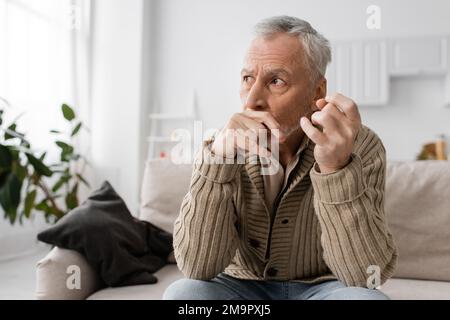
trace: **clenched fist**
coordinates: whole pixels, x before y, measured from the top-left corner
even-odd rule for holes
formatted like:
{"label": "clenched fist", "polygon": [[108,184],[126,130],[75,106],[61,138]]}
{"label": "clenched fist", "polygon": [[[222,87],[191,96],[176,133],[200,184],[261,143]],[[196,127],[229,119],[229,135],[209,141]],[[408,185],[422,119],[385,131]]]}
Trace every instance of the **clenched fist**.
{"label": "clenched fist", "polygon": [[[350,161],[353,148],[356,137],[361,127],[361,118],[356,104],[351,99],[340,94],[335,94],[330,97],[318,100],[316,104],[320,110],[312,114],[311,121],[305,117],[301,117],[301,127],[305,133],[316,145],[314,151],[314,157],[320,169],[321,173],[331,173],[339,170],[346,166]],[[313,125],[318,125],[322,127],[322,131]]]}
{"label": "clenched fist", "polygon": [[269,112],[250,110],[246,110],[243,112],[234,114],[223,129],[217,135],[211,147],[211,151],[216,155],[228,158],[234,158],[239,150],[248,154],[256,154],[262,157],[271,158],[271,151],[270,149],[271,139],[278,139],[278,143],[283,142],[284,137],[280,130],[280,125]]}

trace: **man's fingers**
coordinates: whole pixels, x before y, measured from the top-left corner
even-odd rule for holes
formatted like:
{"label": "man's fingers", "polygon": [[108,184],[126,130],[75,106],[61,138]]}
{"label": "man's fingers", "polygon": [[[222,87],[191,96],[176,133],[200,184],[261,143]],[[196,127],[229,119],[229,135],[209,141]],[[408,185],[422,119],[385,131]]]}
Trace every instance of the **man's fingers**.
{"label": "man's fingers", "polygon": [[320,99],[315,102],[318,109],[312,111],[317,111],[328,110],[333,112],[333,115],[336,115],[337,118],[341,119],[341,114],[344,118],[345,117],[345,113],[339,108],[334,104],[332,103],[326,102],[328,101],[324,99]]}
{"label": "man's fingers", "polygon": [[318,125],[324,130],[321,130],[330,142],[331,141],[339,140],[343,137],[353,137],[352,125],[351,121],[341,112],[332,104],[328,104],[326,108],[321,111],[314,114],[311,119],[311,123],[314,125]]}
{"label": "man's fingers", "polygon": [[267,130],[267,127],[265,126],[261,123],[252,119],[241,114],[237,117],[237,121],[239,122],[239,127],[243,129],[244,130],[256,130],[254,131],[263,130]]}
{"label": "man's fingers", "polygon": [[329,115],[335,119],[340,126],[348,125],[352,125],[352,122],[338,107],[331,103],[327,103],[327,105],[321,111]]}
{"label": "man's fingers", "polygon": [[324,99],[320,99],[316,101],[316,106],[321,110],[328,104],[326,100]]}
{"label": "man's fingers", "polygon": [[274,118],[271,114],[267,112],[250,110],[247,110],[243,112],[244,115],[254,120],[264,124],[268,128],[271,130],[280,129],[280,125]]}
{"label": "man's fingers", "polygon": [[246,132],[238,129],[236,132],[236,144],[239,149],[247,152],[252,155],[256,154],[262,157],[271,157],[271,152],[259,144],[256,133],[254,134],[247,130]]}
{"label": "man's fingers", "polygon": [[273,135],[277,139],[281,140],[285,138],[282,131],[280,129],[280,125],[273,117],[270,113],[266,112],[250,110],[246,110],[242,115],[242,117],[248,120],[244,120],[248,128],[254,127],[251,123],[255,123],[259,124],[258,129],[262,127],[263,128],[270,131],[270,135]]}
{"label": "man's fingers", "polygon": [[241,117],[243,118],[241,124],[244,129],[243,130],[247,132],[248,132],[248,134],[256,137],[255,141],[258,141],[264,138],[266,142],[266,146],[269,140],[270,142],[272,134],[275,138],[279,138],[279,130],[277,129],[273,130],[269,130],[267,127],[260,123],[250,118],[245,117]]}
{"label": "man's fingers", "polygon": [[325,134],[321,132],[321,131],[314,127],[310,120],[305,117],[302,117],[300,123],[301,126],[306,135],[317,145],[324,145],[327,141]]}
{"label": "man's fingers", "polygon": [[325,130],[324,134],[328,134],[330,132],[336,132],[341,130],[339,122],[334,118],[334,116],[330,114],[332,113],[326,113],[322,111],[314,113],[311,117],[311,120],[310,120],[313,125],[319,125]]}
{"label": "man's fingers", "polygon": [[359,111],[355,102],[349,98],[344,96],[341,94],[336,93],[334,95],[326,97],[325,99],[328,103],[332,103],[342,110],[349,119],[353,121],[361,122],[361,117]]}

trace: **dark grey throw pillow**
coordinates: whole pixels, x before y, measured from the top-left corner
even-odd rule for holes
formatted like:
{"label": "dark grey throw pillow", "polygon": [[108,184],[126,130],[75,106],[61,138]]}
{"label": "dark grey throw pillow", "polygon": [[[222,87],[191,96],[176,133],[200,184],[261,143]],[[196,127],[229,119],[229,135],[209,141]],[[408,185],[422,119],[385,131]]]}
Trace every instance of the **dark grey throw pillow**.
{"label": "dark grey throw pillow", "polygon": [[155,283],[158,279],[152,274],[165,265],[168,256],[173,249],[172,244],[172,235],[158,228],[147,222],[138,220],[132,216],[125,203],[108,182],[104,182],[100,189],[92,193],[90,197],[81,205],[62,218],[57,224],[42,232],[37,236],[40,241],[63,248],[74,250],[85,256],[88,262],[101,277],[105,285],[114,287],[131,285]]}

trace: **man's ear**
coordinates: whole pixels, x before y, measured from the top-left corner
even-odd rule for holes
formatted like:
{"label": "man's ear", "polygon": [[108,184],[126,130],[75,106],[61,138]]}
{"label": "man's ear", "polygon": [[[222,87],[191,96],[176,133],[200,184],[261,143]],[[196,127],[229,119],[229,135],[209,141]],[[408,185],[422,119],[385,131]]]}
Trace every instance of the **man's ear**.
{"label": "man's ear", "polygon": [[324,77],[322,77],[318,82],[315,90],[315,94],[314,101],[325,98],[327,94],[327,79]]}

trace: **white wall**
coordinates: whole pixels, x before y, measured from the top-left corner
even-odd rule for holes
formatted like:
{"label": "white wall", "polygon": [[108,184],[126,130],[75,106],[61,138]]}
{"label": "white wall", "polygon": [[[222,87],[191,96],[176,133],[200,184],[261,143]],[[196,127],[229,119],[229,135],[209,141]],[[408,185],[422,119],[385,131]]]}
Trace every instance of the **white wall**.
{"label": "white wall", "polygon": [[105,179],[109,180],[126,202],[132,212],[136,213],[138,200],[140,179],[140,150],[142,135],[140,131],[141,100],[143,12],[143,0],[95,0],[94,3],[92,91],[92,112],[91,116],[92,142],[92,160],[95,178],[95,189]]}
{"label": "white wall", "polygon": [[[6,260],[28,254],[46,246],[46,245],[37,241],[37,233],[48,227],[42,214],[37,212],[32,220],[24,219],[23,225],[18,224],[11,226],[7,220],[0,220],[0,262]],[[3,219],[3,210],[0,214]]]}
{"label": "white wall", "polygon": [[[272,1],[268,0],[222,1],[200,0],[157,0],[158,17],[157,26],[155,89],[163,107],[169,111],[181,111],[188,106],[191,89],[198,91],[200,115],[207,127],[220,127],[231,114],[241,108],[238,97],[239,75],[243,55],[251,37],[252,26],[261,19],[269,16],[283,14],[298,16],[309,21],[317,29],[331,40],[391,37],[417,35],[450,34],[450,1],[446,0],[390,0],[317,0],[313,1],[301,0]],[[450,109],[443,107],[443,87],[442,80],[435,78],[396,80],[392,82],[390,103],[386,107],[361,109],[364,122],[375,130],[384,141],[388,151],[388,158],[392,160],[412,160],[420,150],[420,146],[442,133],[450,134]],[[373,4],[380,5],[382,12],[382,30],[370,30],[366,28],[366,8]]]}

